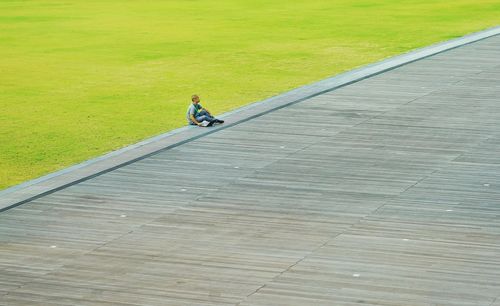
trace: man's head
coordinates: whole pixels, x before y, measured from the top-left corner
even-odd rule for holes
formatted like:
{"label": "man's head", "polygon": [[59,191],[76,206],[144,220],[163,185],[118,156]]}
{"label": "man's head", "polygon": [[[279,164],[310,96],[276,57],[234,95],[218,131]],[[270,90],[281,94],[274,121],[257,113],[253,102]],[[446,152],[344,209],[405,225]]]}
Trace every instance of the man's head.
{"label": "man's head", "polygon": [[192,102],[196,104],[200,102],[200,100],[198,95],[192,95]]}

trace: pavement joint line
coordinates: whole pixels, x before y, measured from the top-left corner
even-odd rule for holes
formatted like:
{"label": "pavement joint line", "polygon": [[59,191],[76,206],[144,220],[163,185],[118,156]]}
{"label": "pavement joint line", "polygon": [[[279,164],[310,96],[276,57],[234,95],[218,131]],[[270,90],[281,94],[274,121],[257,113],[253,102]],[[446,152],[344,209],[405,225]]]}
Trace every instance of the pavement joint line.
{"label": "pavement joint line", "polygon": [[[0,212],[2,212],[45,196],[79,183],[115,170],[133,163],[217,132],[243,123],[283,108],[299,103],[312,98],[358,82],[363,80],[414,62],[445,52],[495,36],[500,35],[500,25],[485,30],[418,49],[358,68],[323,80],[312,84],[306,85],[264,100],[253,103],[223,114],[217,117],[224,118],[263,106],[269,106],[269,108],[243,118],[231,123],[227,122],[225,125],[216,127],[206,131],[129,160],[85,176],[78,179],[73,179],[56,187],[31,195],[25,196],[22,200],[17,200],[2,207],[0,202]],[[178,129],[161,134],[129,146],[81,163],[0,191],[0,200],[4,197],[29,188],[58,177],[109,159],[159,141],[199,127],[185,126]]]}

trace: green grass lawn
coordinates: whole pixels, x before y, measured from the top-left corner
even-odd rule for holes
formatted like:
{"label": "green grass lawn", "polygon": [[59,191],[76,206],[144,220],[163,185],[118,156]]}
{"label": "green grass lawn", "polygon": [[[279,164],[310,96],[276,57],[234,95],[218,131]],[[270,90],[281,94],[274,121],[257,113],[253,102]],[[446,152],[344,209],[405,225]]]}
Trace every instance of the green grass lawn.
{"label": "green grass lawn", "polygon": [[185,125],[185,113],[192,93],[198,93],[205,105],[215,113],[221,113],[389,56],[500,24],[500,2],[496,0],[411,0],[407,1],[385,0],[372,1],[330,0],[260,1],[256,0],[182,1],[149,0],[145,1],[92,0],[88,1],[2,0],[0,4],[0,189],[25,181],[169,130]]}

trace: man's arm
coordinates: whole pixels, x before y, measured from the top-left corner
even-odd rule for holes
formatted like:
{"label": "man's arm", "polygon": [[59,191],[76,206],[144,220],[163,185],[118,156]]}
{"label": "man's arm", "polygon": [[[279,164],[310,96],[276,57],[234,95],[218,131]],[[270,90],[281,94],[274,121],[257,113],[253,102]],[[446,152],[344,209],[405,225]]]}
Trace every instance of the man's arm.
{"label": "man's arm", "polygon": [[210,111],[207,109],[203,107],[202,106],[200,110],[204,110],[210,115],[211,115]]}
{"label": "man's arm", "polygon": [[200,126],[201,123],[197,121],[193,114],[190,114],[190,117],[192,121],[193,122],[197,125]]}

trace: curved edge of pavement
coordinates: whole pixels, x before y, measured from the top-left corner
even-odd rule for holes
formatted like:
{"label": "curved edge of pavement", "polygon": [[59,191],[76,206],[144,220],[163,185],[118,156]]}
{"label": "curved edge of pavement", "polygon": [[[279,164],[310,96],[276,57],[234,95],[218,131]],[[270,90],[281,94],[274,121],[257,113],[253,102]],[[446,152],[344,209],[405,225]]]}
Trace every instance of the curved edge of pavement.
{"label": "curved edge of pavement", "polygon": [[247,121],[271,112],[316,96],[416,61],[500,34],[500,25],[486,30],[470,34],[465,36],[418,49],[349,71],[272,97],[237,109],[218,116],[226,121],[224,125],[206,129],[186,126],[151,138],[64,169],[23,183],[0,191],[0,212],[4,211],[89,179],[114,170],[137,161],[202,137]]}

